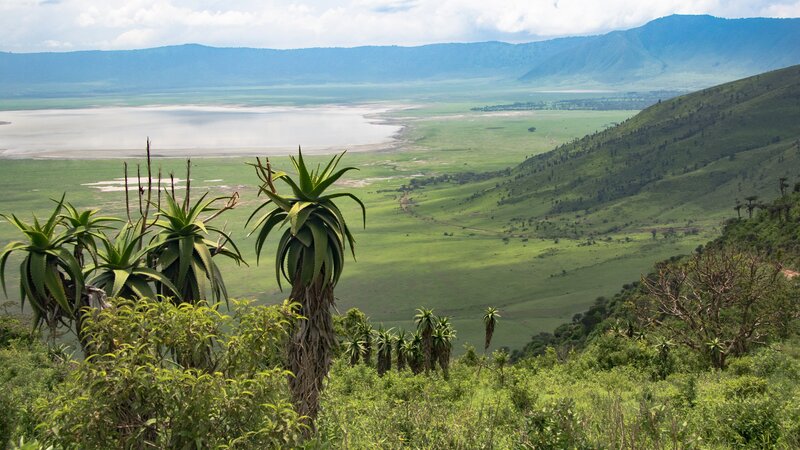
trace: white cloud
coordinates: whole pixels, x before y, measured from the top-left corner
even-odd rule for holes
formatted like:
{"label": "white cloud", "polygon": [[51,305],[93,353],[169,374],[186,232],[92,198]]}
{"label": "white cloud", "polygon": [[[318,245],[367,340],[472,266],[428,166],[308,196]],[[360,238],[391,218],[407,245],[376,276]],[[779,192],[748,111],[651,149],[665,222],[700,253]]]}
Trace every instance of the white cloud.
{"label": "white cloud", "polygon": [[615,29],[635,27],[655,18],[675,13],[692,14],[711,14],[724,17],[748,17],[753,16],[800,17],[800,0],[450,0],[134,0],[108,0],[101,2],[90,0],[0,0],[0,50],[26,51],[104,48],[133,48],[193,42],[217,46],[242,46],[284,48],[323,46],[385,45],[389,44],[414,45],[435,42],[458,42],[493,39],[513,41],[534,40],[559,36],[602,33]]}
{"label": "white cloud", "polygon": [[69,42],[65,42],[54,40],[45,40],[42,44],[49,49],[58,50],[60,49],[69,50],[73,48],[73,45]]}
{"label": "white cloud", "polygon": [[793,17],[800,17],[800,0],[793,3],[779,4],[770,5],[763,10],[765,16],[786,18]]}
{"label": "white cloud", "polygon": [[158,34],[156,30],[152,29],[142,29],[138,28],[123,32],[115,38],[110,46],[116,48],[139,48],[157,45],[157,40]]}

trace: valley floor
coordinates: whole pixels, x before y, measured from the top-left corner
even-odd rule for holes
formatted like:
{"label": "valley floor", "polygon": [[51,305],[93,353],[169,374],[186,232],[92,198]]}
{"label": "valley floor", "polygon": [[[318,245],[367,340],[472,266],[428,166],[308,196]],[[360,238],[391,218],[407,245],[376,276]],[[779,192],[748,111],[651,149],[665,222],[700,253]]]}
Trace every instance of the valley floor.
{"label": "valley floor", "polygon": [[[590,246],[588,236],[554,235],[509,228],[513,217],[492,217],[490,213],[472,215],[465,221],[459,201],[483,185],[450,183],[427,186],[410,192],[400,189],[415,180],[451,174],[497,171],[516,165],[527,156],[547,151],[559,144],[618,123],[635,113],[626,111],[531,111],[510,113],[483,113],[469,110],[478,103],[437,104],[394,112],[392,119],[407,124],[401,148],[389,151],[348,154],[342,163],[360,168],[340,184],[363,199],[367,207],[367,227],[360,229],[354,205],[345,205],[345,214],[350,215],[357,243],[357,262],[348,259],[342,281],[336,292],[339,311],[358,306],[377,323],[408,328],[415,309],[424,306],[435,309],[437,314],[450,316],[460,334],[454,351],[460,352],[463,344],[481,341],[479,319],[485,306],[492,305],[505,311],[505,324],[495,337],[495,345],[519,349],[531,336],[552,329],[588,307],[597,296],[615,293],[622,284],[637,280],[657,261],[674,254],[686,253],[715,235],[721,216],[678,215],[673,223],[648,224],[648,216],[628,218],[629,226],[594,238]],[[112,215],[125,216],[122,189],[99,189],[122,178],[121,160],[4,160],[0,166],[0,187],[5,194],[0,201],[0,211],[25,216],[31,213],[43,215],[52,207],[50,200],[67,191],[67,200],[80,207],[96,207]],[[243,223],[261,199],[256,196],[257,179],[244,158],[202,159],[192,160],[193,191],[224,195],[238,191],[243,202],[228,215],[226,224],[250,265],[237,268],[224,261],[222,269],[232,296],[274,303],[288,295],[277,288],[271,259],[263,259],[256,266],[252,241]],[[651,235],[651,226],[664,231],[671,227],[683,227],[692,219],[700,234]],[[164,174],[172,172],[181,179],[185,163],[177,159],[155,159]],[[14,239],[14,229],[0,221],[0,243]],[[289,167],[287,158],[271,158],[276,168]],[[129,159],[129,171],[144,162]]]}

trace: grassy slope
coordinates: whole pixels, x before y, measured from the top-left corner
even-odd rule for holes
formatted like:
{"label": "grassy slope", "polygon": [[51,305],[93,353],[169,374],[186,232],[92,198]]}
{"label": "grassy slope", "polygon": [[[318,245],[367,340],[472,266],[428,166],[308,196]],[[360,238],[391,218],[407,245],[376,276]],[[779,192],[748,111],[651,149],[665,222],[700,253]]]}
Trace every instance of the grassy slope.
{"label": "grassy slope", "polygon": [[[728,215],[735,199],[754,194],[771,196],[777,193],[777,177],[793,175],[800,163],[800,120],[800,67],[793,67],[709,89],[667,101],[646,110],[617,127],[593,134],[548,153],[530,158],[516,168],[509,179],[493,181],[498,187],[489,186],[479,198],[465,201],[461,208],[464,218],[481,214],[503,218],[510,226],[513,218],[537,221],[549,216],[548,229],[558,229],[561,233],[602,234],[615,229],[633,230],[651,226],[685,226],[687,217],[708,227]],[[573,223],[557,223],[567,217],[581,216]]]}
{"label": "grassy slope", "polygon": [[[554,203],[551,212],[564,212],[622,207],[624,211],[647,208],[647,204],[659,205],[654,218],[669,221],[678,207],[694,212],[719,211],[722,205],[752,193],[774,194],[779,176],[791,176],[800,162],[800,120],[800,67],[795,67],[731,83],[667,101],[646,110],[618,127],[562,147],[552,154],[527,160],[516,171],[516,179],[501,188],[505,202],[522,205],[549,200]],[[594,217],[608,217],[601,213]]]}
{"label": "grassy slope", "polygon": [[[778,193],[778,177],[786,176],[792,181],[800,164],[800,120],[800,68],[794,67],[731,83],[661,103],[623,122],[620,126],[600,131],[560,147],[556,151],[532,156],[508,175],[474,183],[441,183],[415,188],[409,195],[414,213],[431,222],[463,226],[463,233],[506,235],[525,257],[514,258],[512,268],[524,274],[514,280],[517,288],[510,297],[496,300],[510,314],[509,327],[516,333],[525,332],[529,337],[538,327],[534,320],[555,322],[579,305],[587,308],[596,296],[609,294],[649,269],[653,262],[690,251],[721,232],[720,222],[737,214],[732,210],[735,200],[754,194],[768,199]],[[672,239],[662,237],[671,229],[676,232]],[[594,240],[595,245],[578,247]],[[649,233],[655,229],[656,239]]]}

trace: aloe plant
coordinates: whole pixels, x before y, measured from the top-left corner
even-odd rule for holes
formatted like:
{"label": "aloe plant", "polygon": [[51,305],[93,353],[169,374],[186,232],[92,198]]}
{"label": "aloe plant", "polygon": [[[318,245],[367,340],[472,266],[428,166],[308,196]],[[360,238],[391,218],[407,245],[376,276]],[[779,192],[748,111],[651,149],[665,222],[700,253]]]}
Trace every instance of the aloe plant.
{"label": "aloe plant", "polygon": [[484,314],[483,319],[485,330],[485,338],[484,352],[485,354],[491,344],[491,342],[498,318],[501,317],[497,308],[491,307],[487,307]]}
{"label": "aloe plant", "polygon": [[396,368],[399,372],[405,369],[407,364],[406,343],[406,333],[404,329],[400,328],[395,339]]}
{"label": "aloe plant", "polygon": [[386,330],[382,325],[376,332],[376,338],[377,362],[376,366],[378,374],[381,375],[391,370],[391,360],[392,348],[395,338],[392,333],[392,329]]}
{"label": "aloe plant", "polygon": [[174,296],[180,301],[180,294],[175,286],[167,276],[151,268],[145,266],[147,256],[156,246],[151,245],[140,248],[140,241],[146,237],[137,232],[138,226],[127,225],[122,228],[113,242],[103,235],[101,240],[102,248],[97,251],[98,263],[94,266],[89,267],[86,271],[92,273],[89,283],[104,290],[109,297],[119,297],[134,300],[145,298],[156,299],[156,291],[151,283],[158,283],[168,290],[170,296]]}
{"label": "aloe plant", "polygon": [[424,355],[422,349],[422,336],[419,330],[412,333],[411,338],[406,342],[404,351],[409,367],[414,374],[419,374],[424,368]]}
{"label": "aloe plant", "polygon": [[23,305],[27,299],[30,304],[34,317],[34,324],[37,328],[43,323],[53,330],[62,322],[68,323],[74,320],[80,308],[84,284],[83,274],[80,265],[68,247],[76,238],[71,230],[58,230],[60,224],[59,217],[64,201],[63,195],[49,218],[43,224],[35,216],[32,223],[26,223],[14,215],[1,215],[26,236],[26,241],[15,241],[8,244],[0,254],[0,281],[6,297],[5,267],[10,254],[21,253],[24,257],[20,265],[20,298]]}
{"label": "aloe plant", "polygon": [[[254,165],[262,184],[260,192],[268,197],[250,216],[248,223],[254,220],[264,208],[274,207],[256,219],[251,234],[256,234],[256,253],[259,258],[267,237],[282,226],[286,227],[278,242],[275,264],[276,276],[279,286],[284,279],[292,286],[290,298],[301,305],[301,315],[305,318],[298,323],[288,348],[289,368],[295,375],[290,382],[294,402],[300,414],[309,417],[311,424],[317,415],[323,382],[330,368],[335,340],[331,310],[334,303],[334,289],[343,271],[346,247],[349,246],[354,257],[354,239],[340,210],[333,200],[345,197],[352,199],[361,207],[364,224],[366,217],[365,205],[353,194],[346,192],[326,194],[326,190],[354,166],[336,170],[344,153],[335,156],[324,166],[310,171],[300,151],[297,158],[290,157],[297,175],[297,182],[286,174],[272,171],[268,161],[264,166],[259,159]],[[291,195],[280,195],[275,188],[274,181],[281,181],[291,189]]]}
{"label": "aloe plant", "polygon": [[448,317],[439,317],[436,327],[433,333],[433,343],[435,359],[443,371],[445,377],[449,377],[449,365],[452,348],[452,342],[456,336],[455,330],[450,322]]}
{"label": "aloe plant", "polygon": [[364,343],[358,336],[349,336],[342,342],[343,354],[347,359],[351,367],[357,365],[364,352]]}
{"label": "aloe plant", "polygon": [[64,225],[68,227],[69,231],[73,236],[75,245],[73,254],[80,265],[83,266],[84,262],[83,251],[87,250],[95,263],[97,262],[96,258],[97,252],[97,240],[101,240],[106,239],[101,230],[109,230],[114,228],[107,223],[122,222],[119,218],[98,216],[98,209],[80,211],[67,201],[63,206],[67,213],[59,215],[59,219]]}
{"label": "aloe plant", "polygon": [[[158,219],[153,225],[161,230],[151,242],[152,250],[160,270],[171,282],[172,286],[158,281],[158,293],[168,297],[173,290],[177,292],[179,301],[193,303],[206,299],[207,283],[210,287],[211,296],[214,301],[228,300],[228,294],[222,275],[214,259],[217,254],[233,259],[237,264],[244,262],[241,254],[229,235],[222,229],[212,226],[207,222],[217,214],[204,218],[200,217],[202,213],[217,211],[212,205],[217,201],[230,198],[222,197],[206,199],[207,193],[192,205],[178,203],[172,195],[166,193],[166,207],[159,209],[157,215]],[[217,243],[208,239],[210,232],[218,236]]]}
{"label": "aloe plant", "polygon": [[433,346],[433,333],[436,327],[437,319],[432,309],[422,308],[418,308],[414,319],[421,336],[421,349],[424,360],[424,367],[426,372],[435,368],[435,358]]}

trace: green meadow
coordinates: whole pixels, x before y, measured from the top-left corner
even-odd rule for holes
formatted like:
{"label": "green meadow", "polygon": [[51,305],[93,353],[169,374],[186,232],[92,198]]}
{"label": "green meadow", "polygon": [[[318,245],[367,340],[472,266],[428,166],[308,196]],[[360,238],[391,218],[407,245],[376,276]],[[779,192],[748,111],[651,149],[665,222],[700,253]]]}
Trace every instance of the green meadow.
{"label": "green meadow", "polygon": [[[410,329],[416,307],[433,307],[438,315],[450,315],[459,335],[455,347],[458,352],[464,343],[478,344],[484,335],[480,318],[486,306],[500,307],[502,316],[492,345],[519,348],[535,334],[552,329],[588,307],[597,296],[614,294],[622,284],[637,280],[656,261],[689,251],[715,234],[712,217],[698,235],[654,236],[644,226],[595,236],[590,246],[586,237],[556,238],[545,230],[510,226],[514,218],[506,207],[498,218],[489,213],[495,203],[471,204],[467,212],[460,200],[478,190],[494,185],[494,179],[470,184],[440,183],[413,190],[406,198],[400,188],[412,181],[447,174],[495,171],[516,166],[526,157],[551,150],[555,146],[614,125],[632,116],[635,111],[538,111],[507,113],[473,113],[469,108],[483,104],[463,102],[422,106],[392,112],[392,119],[406,123],[402,145],[396,150],[347,154],[343,163],[360,168],[336,188],[353,191],[367,206],[366,228],[362,228],[356,205],[342,202],[357,241],[356,260],[348,259],[342,280],[336,291],[338,311],[343,312],[352,307],[362,308],[375,323]],[[43,216],[53,208],[51,200],[66,192],[68,201],[81,208],[101,208],[106,214],[125,217],[124,192],[104,192],[89,184],[122,178],[122,160],[3,160],[0,164],[0,213]],[[268,241],[267,249],[257,265],[252,239],[247,237],[246,218],[259,203],[256,175],[243,157],[192,160],[192,196],[240,193],[241,205],[214,221],[230,230],[249,265],[239,267],[223,262],[223,273],[231,296],[271,303],[282,300],[288,293],[277,288],[273,253],[275,241]],[[177,159],[154,159],[167,179],[169,171],[184,179],[185,161]],[[3,220],[0,224],[0,244],[15,239],[16,230]],[[277,169],[290,168],[288,158],[271,158]],[[16,279],[8,279],[10,300],[17,300]],[[688,214],[675,218],[678,226],[693,218]],[[129,161],[129,175],[134,175],[138,161]],[[557,219],[566,223],[573,218],[564,216]],[[322,161],[328,157],[311,157],[313,161]],[[639,219],[648,217],[646,210]]]}

